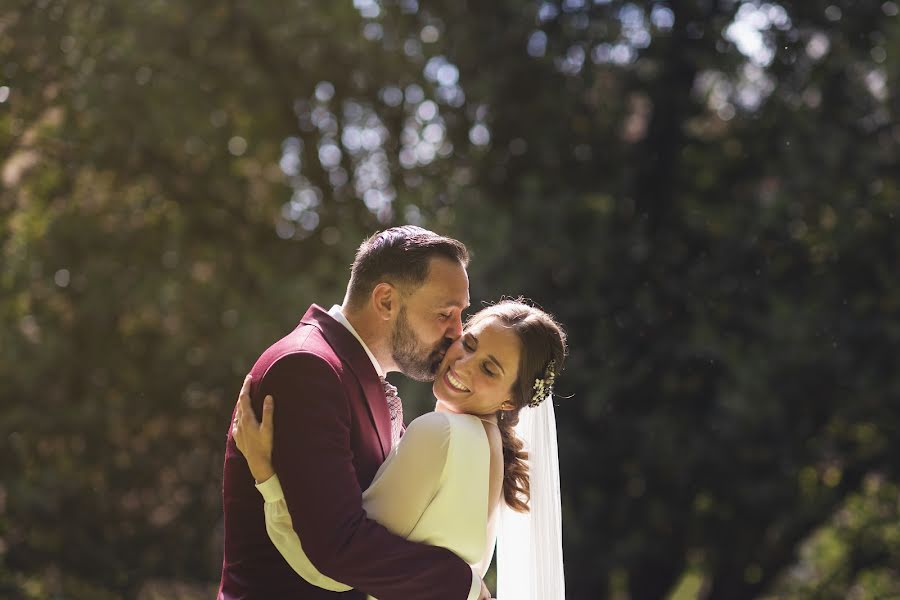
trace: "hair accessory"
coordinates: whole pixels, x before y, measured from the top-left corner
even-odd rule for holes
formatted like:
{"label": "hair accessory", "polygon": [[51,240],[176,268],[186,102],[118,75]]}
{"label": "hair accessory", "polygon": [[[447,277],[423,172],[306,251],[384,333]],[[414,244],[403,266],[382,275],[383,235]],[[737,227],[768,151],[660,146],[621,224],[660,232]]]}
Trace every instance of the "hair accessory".
{"label": "hair accessory", "polygon": [[540,378],[536,378],[533,387],[534,393],[528,407],[536,407],[544,400],[553,393],[553,388],[556,374],[555,370],[556,360],[551,360],[545,369],[544,376]]}

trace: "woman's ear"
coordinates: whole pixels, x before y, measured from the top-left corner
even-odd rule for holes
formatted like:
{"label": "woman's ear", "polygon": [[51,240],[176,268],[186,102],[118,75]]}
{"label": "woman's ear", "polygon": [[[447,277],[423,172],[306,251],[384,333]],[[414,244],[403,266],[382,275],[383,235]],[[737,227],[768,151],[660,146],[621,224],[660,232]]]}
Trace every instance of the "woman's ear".
{"label": "woman's ear", "polygon": [[371,296],[371,302],[376,313],[384,320],[390,320],[397,309],[399,305],[398,300],[398,291],[392,284],[385,282],[380,282],[373,290]]}
{"label": "woman's ear", "polygon": [[512,398],[509,398],[503,402],[500,406],[500,410],[509,411],[515,409],[515,406],[511,399]]}

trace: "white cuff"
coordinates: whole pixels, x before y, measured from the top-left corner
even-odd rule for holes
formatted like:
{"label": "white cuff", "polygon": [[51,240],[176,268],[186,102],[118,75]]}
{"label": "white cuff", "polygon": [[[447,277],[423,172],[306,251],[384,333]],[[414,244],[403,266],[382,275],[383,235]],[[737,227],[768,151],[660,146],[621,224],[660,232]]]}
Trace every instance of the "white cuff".
{"label": "white cuff", "polygon": [[469,594],[467,597],[467,600],[478,600],[481,590],[482,580],[480,576],[474,567],[472,567],[473,578],[472,583]]}
{"label": "white cuff", "polygon": [[277,474],[262,482],[255,484],[256,489],[258,490],[263,497],[266,503],[276,502],[284,498],[283,490],[280,485],[280,483]]}

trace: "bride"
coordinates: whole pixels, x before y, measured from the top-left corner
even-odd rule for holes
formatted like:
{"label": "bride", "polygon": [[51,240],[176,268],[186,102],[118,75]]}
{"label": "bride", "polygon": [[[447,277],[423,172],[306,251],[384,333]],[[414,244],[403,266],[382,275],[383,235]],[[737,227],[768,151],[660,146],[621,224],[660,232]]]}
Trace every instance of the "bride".
{"label": "bride", "polygon": [[[447,351],[434,380],[435,411],[414,419],[361,498],[368,516],[395,533],[411,540],[448,548],[473,566],[484,577],[497,544],[497,599],[502,600],[564,600],[557,441],[552,393],[556,375],[561,370],[566,352],[566,336],[560,325],[547,313],[519,301],[504,300],[471,316],[462,334]],[[305,554],[290,517],[278,477],[271,463],[273,398],[265,398],[261,425],[249,403],[249,377],[242,388],[232,433],[264,498],[266,526],[270,539],[294,570],[312,584],[335,592],[352,589],[320,573]]]}

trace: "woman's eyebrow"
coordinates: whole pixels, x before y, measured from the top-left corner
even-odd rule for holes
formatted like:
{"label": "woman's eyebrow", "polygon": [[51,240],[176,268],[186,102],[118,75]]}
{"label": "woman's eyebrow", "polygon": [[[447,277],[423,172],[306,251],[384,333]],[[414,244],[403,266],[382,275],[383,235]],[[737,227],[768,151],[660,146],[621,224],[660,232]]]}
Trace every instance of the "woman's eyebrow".
{"label": "woman's eyebrow", "polygon": [[[487,358],[497,366],[503,374],[505,374],[505,370],[499,360],[492,354],[488,354]],[[469,332],[465,332],[463,335],[464,338],[469,338],[474,341],[476,348],[478,344],[478,339],[473,333]]]}

